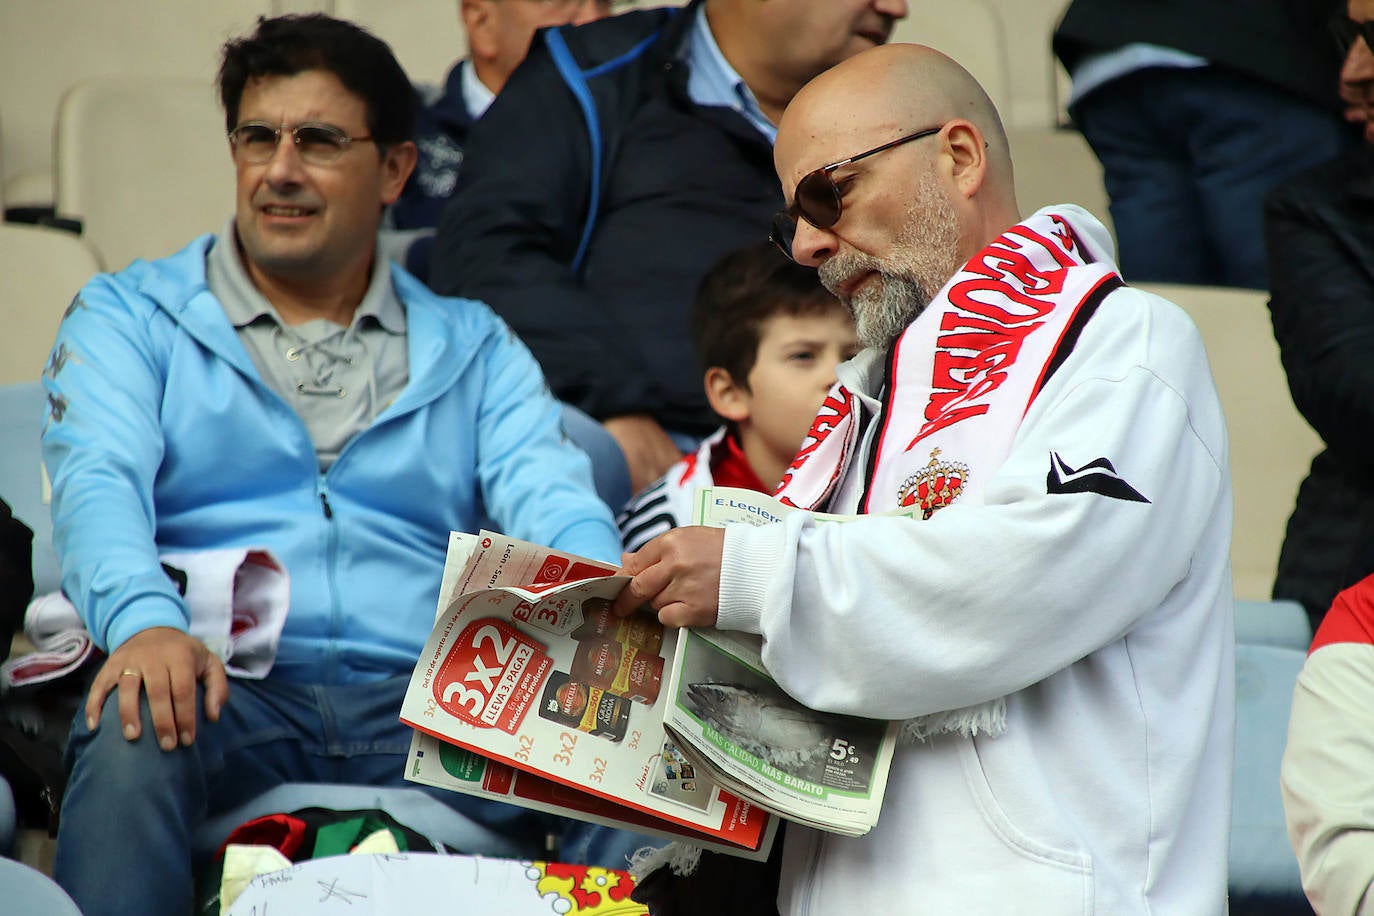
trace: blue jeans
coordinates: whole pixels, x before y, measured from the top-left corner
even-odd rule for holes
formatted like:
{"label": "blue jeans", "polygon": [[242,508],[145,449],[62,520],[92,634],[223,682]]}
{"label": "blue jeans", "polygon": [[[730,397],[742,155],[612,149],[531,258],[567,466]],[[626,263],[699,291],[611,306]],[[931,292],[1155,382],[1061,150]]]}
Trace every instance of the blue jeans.
{"label": "blue jeans", "polygon": [[1217,67],[1152,68],[1125,75],[1091,92],[1074,106],[1072,115],[1102,164],[1125,280],[1268,288],[1263,230],[1263,201],[1268,192],[1280,183],[1349,149],[1357,139],[1333,111],[1318,108],[1295,96]]}
{"label": "blue jeans", "polygon": [[123,739],[115,694],[106,703],[96,732],[86,729],[82,710],[74,721],[67,753],[70,775],[61,810],[54,876],[86,915],[190,913],[193,891],[191,851],[193,831],[205,818],[233,808],[284,782],[344,783],[421,788],[473,821],[473,847],[458,852],[524,858],[546,857],[548,835],[558,836],[563,861],[623,867],[627,855],[646,843],[644,837],[405,782],[403,772],[411,731],[397,719],[408,676],[365,684],[321,686],[233,679],[229,700],[216,723],[200,718],[195,745],[163,753],[155,741],[146,700],[142,703],[143,733],[135,743]]}

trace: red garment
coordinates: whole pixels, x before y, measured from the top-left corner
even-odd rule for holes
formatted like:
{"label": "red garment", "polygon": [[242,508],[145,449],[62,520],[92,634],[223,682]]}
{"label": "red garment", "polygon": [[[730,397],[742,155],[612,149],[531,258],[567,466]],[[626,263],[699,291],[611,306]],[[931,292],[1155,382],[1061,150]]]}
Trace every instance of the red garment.
{"label": "red garment", "polygon": [[703,441],[696,451],[685,456],[659,479],[641,491],[624,507],[617,519],[626,551],[636,551],[654,537],[673,528],[692,524],[697,489],[709,486],[726,486],[768,493],[772,490],[760,480],[745,456],[736,435],[726,427],[721,427]]}
{"label": "red garment", "polygon": [[285,813],[279,813],[261,816],[245,822],[233,830],[218,850],[217,857],[222,857],[228,844],[272,846],[293,862],[305,839],[307,824],[301,818]]}
{"label": "red garment", "polygon": [[711,461],[711,472],[714,485],[747,489],[770,494],[772,489],[760,480],[743,452],[735,432],[731,429],[717,448],[713,450]]}
{"label": "red garment", "polygon": [[1355,643],[1365,645],[1374,645],[1374,574],[1338,593],[1331,607],[1324,617],[1315,635],[1308,655],[1325,646],[1340,643]]}

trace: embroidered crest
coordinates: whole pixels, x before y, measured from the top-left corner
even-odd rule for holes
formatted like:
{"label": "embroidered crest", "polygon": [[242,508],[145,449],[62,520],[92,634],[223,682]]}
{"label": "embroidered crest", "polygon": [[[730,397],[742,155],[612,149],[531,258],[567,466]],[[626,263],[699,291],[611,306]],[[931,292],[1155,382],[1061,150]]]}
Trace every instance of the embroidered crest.
{"label": "embroidered crest", "polygon": [[902,507],[917,505],[923,510],[922,520],[930,519],[935,511],[948,505],[957,499],[969,477],[969,467],[961,462],[938,460],[941,451],[938,447],[931,450],[930,460],[926,466],[905,480],[898,492],[898,504]]}

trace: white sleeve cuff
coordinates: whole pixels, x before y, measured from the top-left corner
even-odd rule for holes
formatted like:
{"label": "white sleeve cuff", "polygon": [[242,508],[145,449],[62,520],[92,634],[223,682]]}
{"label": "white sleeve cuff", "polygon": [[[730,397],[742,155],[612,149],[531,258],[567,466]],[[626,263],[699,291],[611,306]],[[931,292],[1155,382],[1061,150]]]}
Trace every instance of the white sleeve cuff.
{"label": "white sleeve cuff", "polygon": [[757,527],[741,523],[726,525],[720,584],[718,628],[761,634],[761,622],[765,605],[779,600],[779,588],[790,597],[791,582],[790,569],[794,550],[790,548],[796,537],[795,525],[784,523]]}

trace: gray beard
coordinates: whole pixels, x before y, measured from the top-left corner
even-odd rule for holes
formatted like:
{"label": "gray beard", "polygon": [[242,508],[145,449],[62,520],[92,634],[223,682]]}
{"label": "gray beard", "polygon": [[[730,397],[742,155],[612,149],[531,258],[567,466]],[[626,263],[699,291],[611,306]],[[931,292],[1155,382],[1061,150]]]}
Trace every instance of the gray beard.
{"label": "gray beard", "polygon": [[[914,198],[906,213],[905,223],[895,240],[894,253],[884,260],[856,251],[837,253],[818,266],[818,275],[823,284],[847,306],[855,317],[857,337],[865,347],[888,348],[928,305],[964,263],[959,254],[959,227],[954,207],[937,181],[932,167],[917,180]],[[845,297],[836,291],[845,281],[870,271],[878,275],[854,296]]]}
{"label": "gray beard", "polygon": [[902,276],[880,273],[879,278],[848,303],[856,321],[856,334],[864,347],[888,348],[929,304],[934,296],[918,282]]}

